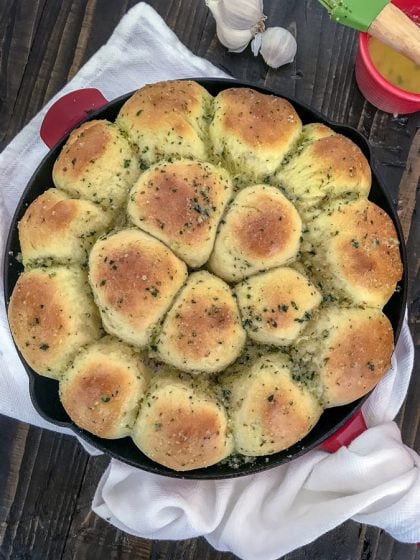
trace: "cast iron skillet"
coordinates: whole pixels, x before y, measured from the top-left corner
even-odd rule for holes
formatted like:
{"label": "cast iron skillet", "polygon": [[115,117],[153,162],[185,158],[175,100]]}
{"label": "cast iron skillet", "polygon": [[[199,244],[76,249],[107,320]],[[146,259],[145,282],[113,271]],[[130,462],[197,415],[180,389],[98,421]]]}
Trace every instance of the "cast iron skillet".
{"label": "cast iron skillet", "polygon": [[[179,478],[216,479],[233,477],[255,473],[287,462],[318,446],[345,424],[360,408],[367,396],[347,405],[326,410],[313,430],[302,440],[286,450],[267,457],[260,457],[251,462],[240,462],[235,466],[226,461],[204,469],[198,469],[184,473],[179,473],[153,462],[139,451],[130,438],[115,440],[101,439],[75,426],[67,415],[59,400],[58,393],[58,382],[38,375],[29,366],[18,351],[22,362],[29,376],[31,398],[36,409],[43,418],[57,425],[69,428],[86,441],[102,451],[131,465],[153,473]],[[304,124],[312,122],[321,122],[348,137],[358,145],[369,161],[372,168],[372,188],[369,198],[389,214],[397,230],[404,273],[397,290],[385,307],[384,311],[392,323],[396,342],[399,335],[403,320],[407,294],[407,262],[405,245],[401,227],[395,210],[391,200],[372,160],[368,142],[358,131],[350,127],[332,122],[317,112],[289,97],[283,96],[293,104]],[[13,218],[6,246],[4,273],[6,307],[23,265],[15,258],[20,250],[17,225],[29,204],[44,191],[53,185],[51,174],[53,165],[67,139],[68,133],[51,150],[43,160],[29,182],[20,200]],[[237,81],[217,79],[195,79],[213,95],[217,95],[222,90],[232,87],[251,87],[260,92],[279,95],[279,92]],[[90,113],[84,120],[99,118],[114,121],[123,103],[134,93],[131,92]]]}

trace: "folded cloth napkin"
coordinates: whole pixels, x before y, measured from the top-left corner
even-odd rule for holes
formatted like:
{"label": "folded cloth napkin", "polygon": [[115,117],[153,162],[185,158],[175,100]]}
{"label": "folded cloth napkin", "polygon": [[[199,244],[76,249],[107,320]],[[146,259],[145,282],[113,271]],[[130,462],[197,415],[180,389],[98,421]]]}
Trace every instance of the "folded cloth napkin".
{"label": "folded cloth napkin", "polygon": [[[262,473],[237,479],[217,481],[176,480],[153,475],[112,460],[99,485],[93,501],[93,511],[127,533],[153,539],[181,539],[203,535],[215,548],[232,551],[243,559],[274,559],[311,541],[349,518],[381,527],[403,542],[420,542],[420,458],[402,443],[397,426],[392,422],[405,397],[413,363],[413,347],[408,328],[405,322],[392,363],[392,367],[365,404],[363,410],[369,429],[351,444],[332,455],[316,450],[284,466]],[[105,46],[101,48],[62,91],[25,127],[0,156],[0,248],[3,252],[7,232],[19,197],[35,168],[47,151],[38,135],[43,116],[51,103],[66,92],[83,87],[96,87],[110,99],[148,83],[164,79],[205,76],[222,77],[227,76],[208,62],[193,55],[182,45],[157,14],[147,4],[139,3],[126,14]],[[35,411],[29,398],[27,377],[14,348],[9,331],[4,306],[0,303],[0,413],[49,429],[71,433],[45,421]],[[91,454],[96,450],[85,444]]]}

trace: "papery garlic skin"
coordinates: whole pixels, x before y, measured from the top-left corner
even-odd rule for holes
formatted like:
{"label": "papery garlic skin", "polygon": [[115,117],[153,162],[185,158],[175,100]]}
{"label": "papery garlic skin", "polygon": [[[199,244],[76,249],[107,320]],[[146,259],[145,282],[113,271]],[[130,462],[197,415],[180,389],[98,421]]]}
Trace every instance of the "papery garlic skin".
{"label": "papery garlic skin", "polygon": [[216,28],[217,35],[219,40],[230,52],[234,52],[238,53],[243,51],[247,46],[253,37],[253,33],[249,30],[235,30],[230,28],[223,23],[216,20],[217,23]]}
{"label": "papery garlic skin", "polygon": [[268,27],[261,35],[261,42],[260,53],[267,64],[271,67],[275,69],[283,65],[293,62],[297,51],[297,44],[293,35],[286,29],[279,27]]}
{"label": "papery garlic skin", "polygon": [[255,57],[258,56],[261,47],[262,41],[262,33],[257,33],[254,37],[251,43],[251,50]]}
{"label": "papery garlic skin", "polygon": [[263,13],[263,0],[219,0],[219,12],[223,20],[223,23],[232,29],[239,30],[251,30],[260,31],[264,21],[266,19]]}

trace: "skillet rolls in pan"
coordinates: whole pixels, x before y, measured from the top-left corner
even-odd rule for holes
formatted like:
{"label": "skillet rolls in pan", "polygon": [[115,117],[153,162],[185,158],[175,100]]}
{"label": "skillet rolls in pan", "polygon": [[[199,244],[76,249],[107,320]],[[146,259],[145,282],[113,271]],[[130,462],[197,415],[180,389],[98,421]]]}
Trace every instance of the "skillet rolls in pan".
{"label": "skillet rolls in pan", "polygon": [[238,459],[272,455],[290,447],[311,432],[325,409],[351,403],[369,392],[388,370],[393,349],[393,330],[383,308],[394,292],[403,272],[397,235],[390,216],[368,199],[372,172],[361,150],[348,138],[319,123],[304,124],[289,101],[246,88],[226,88],[214,98],[200,85],[191,81],[171,81],[145,86],[123,103],[115,122],[96,119],[83,124],[70,134],[53,167],[53,182],[27,209],[18,226],[24,269],[14,288],[8,311],[12,335],[24,359],[38,374],[58,379],[60,399],[68,415],[78,427],[103,439],[131,438],[142,454],[174,471],[188,471]]}

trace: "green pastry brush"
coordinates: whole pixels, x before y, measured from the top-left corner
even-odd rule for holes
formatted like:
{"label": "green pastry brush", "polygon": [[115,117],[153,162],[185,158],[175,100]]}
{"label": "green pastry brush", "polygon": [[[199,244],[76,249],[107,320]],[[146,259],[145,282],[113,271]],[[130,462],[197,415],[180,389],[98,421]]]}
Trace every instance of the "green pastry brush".
{"label": "green pastry brush", "polygon": [[318,0],[327,9],[332,19],[346,26],[368,33],[412,60],[420,66],[420,28],[403,12],[388,0]]}

